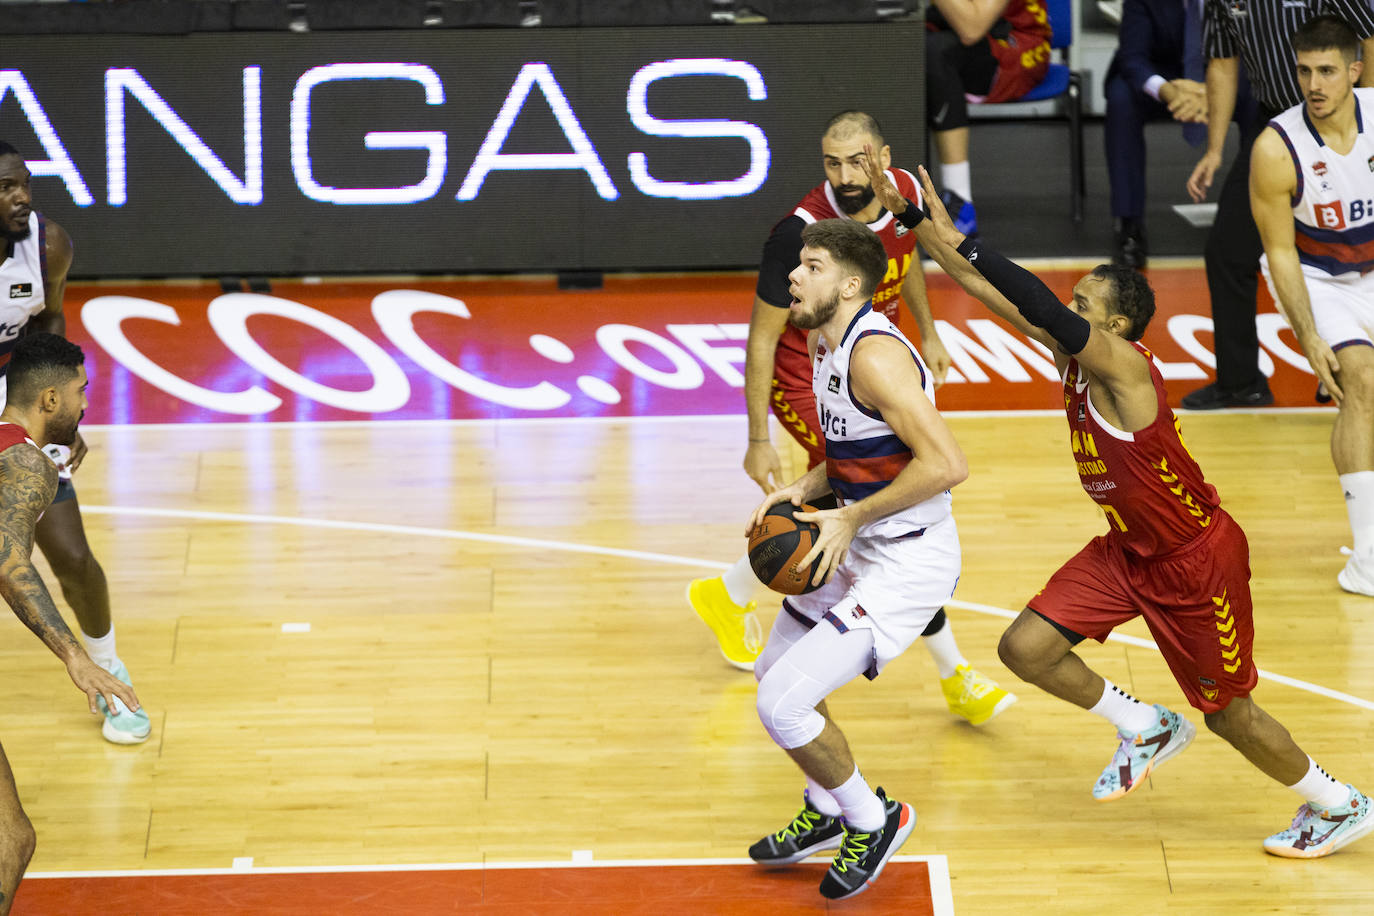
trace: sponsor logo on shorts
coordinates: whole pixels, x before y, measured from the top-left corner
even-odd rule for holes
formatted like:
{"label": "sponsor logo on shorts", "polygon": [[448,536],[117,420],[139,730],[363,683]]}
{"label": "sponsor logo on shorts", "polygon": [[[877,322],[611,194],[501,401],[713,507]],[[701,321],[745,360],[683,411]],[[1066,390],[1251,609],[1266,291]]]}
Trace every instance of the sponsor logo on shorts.
{"label": "sponsor logo on shorts", "polygon": [[10,286],[9,291],[9,299],[28,298],[32,296],[32,283],[15,283]]}
{"label": "sponsor logo on shorts", "polygon": [[1208,677],[1200,676],[1198,679],[1201,686],[1201,691],[1205,698],[1209,700],[1215,701],[1219,694],[1219,690],[1216,686],[1216,681]]}

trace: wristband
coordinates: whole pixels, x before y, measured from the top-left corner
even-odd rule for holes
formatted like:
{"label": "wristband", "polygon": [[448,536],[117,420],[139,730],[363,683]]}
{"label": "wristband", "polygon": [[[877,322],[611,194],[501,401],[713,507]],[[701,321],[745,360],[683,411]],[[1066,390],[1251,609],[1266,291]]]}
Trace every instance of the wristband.
{"label": "wristband", "polygon": [[926,217],[922,209],[914,204],[910,199],[907,199],[907,206],[905,210],[899,214],[894,214],[900,223],[910,230],[914,230]]}

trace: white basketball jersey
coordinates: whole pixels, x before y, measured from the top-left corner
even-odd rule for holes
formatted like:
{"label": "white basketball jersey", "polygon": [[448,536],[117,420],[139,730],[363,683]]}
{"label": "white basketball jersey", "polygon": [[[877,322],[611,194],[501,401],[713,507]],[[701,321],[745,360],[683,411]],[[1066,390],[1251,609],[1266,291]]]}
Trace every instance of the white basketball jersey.
{"label": "white basketball jersey", "polygon": [[[854,502],[885,488],[912,459],[911,448],[901,440],[879,414],[857,403],[850,387],[849,364],[854,345],[871,334],[887,334],[899,340],[908,348],[921,375],[923,394],[934,402],[934,381],[917,351],[892,322],[866,304],[855,316],[836,350],[830,350],[821,337],[813,367],[813,386],[820,422],[826,438],[827,476],[832,489],[842,505]],[[950,516],[952,499],[948,489],[925,501],[862,526],[859,536],[907,537]]]}
{"label": "white basketball jersey", "polygon": [[46,261],[44,248],[45,232],[43,217],[36,211],[31,211],[29,219],[30,233],[25,239],[14,243],[12,255],[0,264],[0,373],[4,372],[4,367],[24,325],[45,307],[45,293],[44,284]]}
{"label": "white basketball jersey", "polygon": [[1363,274],[1374,268],[1374,88],[1354,88],[1358,134],[1351,150],[1342,156],[1326,146],[1302,104],[1286,110],[1269,122],[1286,144],[1297,170],[1297,186],[1293,204],[1296,245],[1301,263],[1335,276],[1352,272]]}

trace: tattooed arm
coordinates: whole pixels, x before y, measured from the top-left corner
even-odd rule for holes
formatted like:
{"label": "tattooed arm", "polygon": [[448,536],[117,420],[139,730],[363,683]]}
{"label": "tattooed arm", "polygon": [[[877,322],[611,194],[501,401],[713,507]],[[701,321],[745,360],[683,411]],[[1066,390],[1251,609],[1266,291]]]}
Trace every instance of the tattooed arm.
{"label": "tattooed arm", "polygon": [[132,690],[93,662],[67,626],[30,558],[37,519],[50,504],[57,488],[57,470],[53,462],[35,447],[22,442],[0,452],[0,594],[23,623],[36,634],[65,665],[74,683],[87,695],[92,713],[97,711],[96,697],[102,693],[109,704],[117,694],[132,710],[140,706]]}

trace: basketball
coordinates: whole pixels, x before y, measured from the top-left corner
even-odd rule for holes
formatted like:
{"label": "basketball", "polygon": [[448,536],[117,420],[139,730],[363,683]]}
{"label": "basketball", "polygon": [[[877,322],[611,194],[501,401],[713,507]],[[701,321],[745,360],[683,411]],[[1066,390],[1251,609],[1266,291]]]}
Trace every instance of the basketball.
{"label": "basketball", "polygon": [[819,529],[815,523],[795,520],[794,513],[818,511],[815,507],[806,504],[799,508],[786,501],[771,507],[762,523],[750,533],[748,544],[749,561],[755,574],[763,584],[782,594],[797,595],[812,591],[819,586],[812,585],[811,581],[820,563],[819,557],[803,570],[797,565],[815,544]]}

